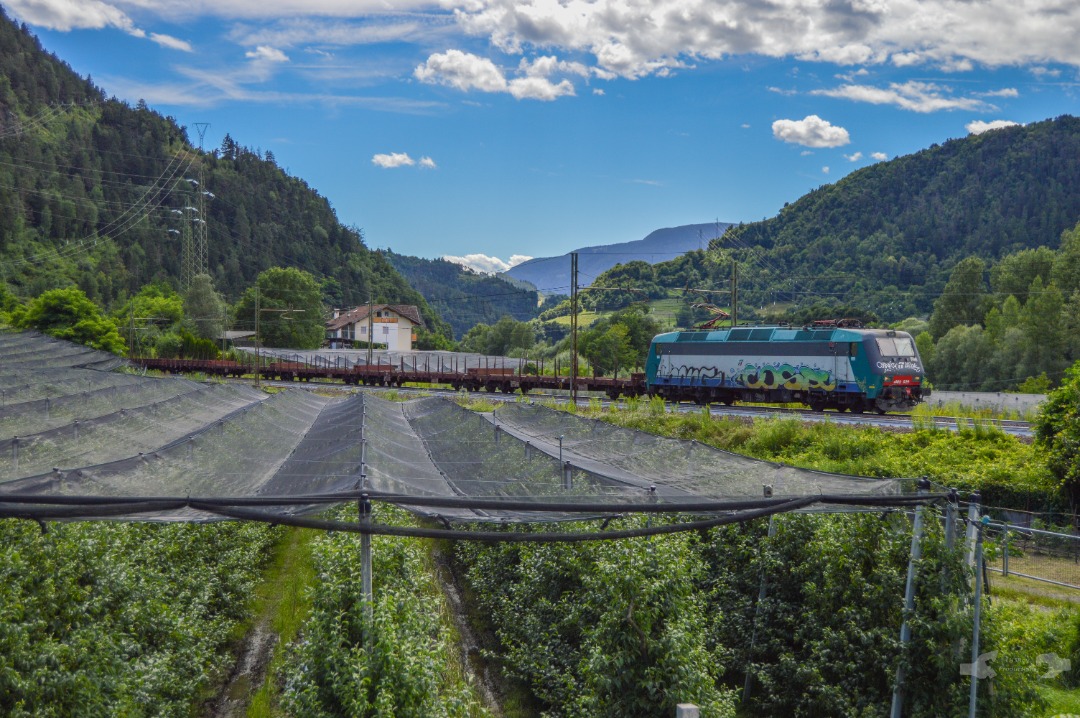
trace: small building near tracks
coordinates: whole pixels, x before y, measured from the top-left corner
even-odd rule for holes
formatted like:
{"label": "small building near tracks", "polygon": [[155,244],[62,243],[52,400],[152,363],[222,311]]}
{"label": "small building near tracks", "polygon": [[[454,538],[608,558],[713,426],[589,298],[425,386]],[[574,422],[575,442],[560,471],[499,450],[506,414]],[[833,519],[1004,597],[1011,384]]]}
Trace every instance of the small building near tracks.
{"label": "small building near tracks", "polygon": [[418,308],[414,305],[373,304],[360,306],[347,310],[335,309],[333,317],[326,325],[326,336],[331,347],[367,346],[369,341],[393,351],[411,351],[416,340],[416,327],[425,327]]}

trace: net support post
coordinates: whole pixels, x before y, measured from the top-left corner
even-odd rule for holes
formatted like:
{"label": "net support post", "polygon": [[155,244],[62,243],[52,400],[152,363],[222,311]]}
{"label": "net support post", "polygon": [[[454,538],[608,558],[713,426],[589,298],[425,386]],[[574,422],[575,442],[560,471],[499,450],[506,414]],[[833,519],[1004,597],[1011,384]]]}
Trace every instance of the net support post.
{"label": "net support post", "polygon": [[19,455],[18,450],[19,440],[17,436],[14,436],[12,440],[12,457],[13,469],[16,473],[19,467],[18,465],[19,459]]}
{"label": "net support post", "polygon": [[372,559],[371,548],[371,504],[367,494],[363,493],[358,503],[359,521],[361,528],[361,590],[365,618],[370,626],[373,619]]}
{"label": "net support post", "polygon": [[[767,596],[767,574],[763,559],[764,549],[763,543],[759,547],[759,559],[761,566],[758,597],[755,607],[751,638],[749,650],[742,702],[746,704],[751,696],[753,675],[750,669],[750,663],[756,643],[756,637],[763,603]],[[776,536],[776,519],[775,514],[769,517],[767,536],[769,540]],[[772,489],[769,485],[764,492],[767,499],[772,496]]]}
{"label": "net support post", "polygon": [[976,491],[971,495],[968,510],[966,537],[966,563],[969,568],[974,568],[975,560],[977,526],[979,519],[979,512],[981,500],[981,494]]}
{"label": "net support post", "polygon": [[[912,539],[906,578],[903,615],[900,637],[901,659],[897,668],[890,714],[891,718],[901,718],[904,697],[906,676],[905,663],[911,639],[911,627],[910,620],[914,611],[914,594],[916,566],[921,556],[921,542],[923,530],[923,516],[925,507],[919,504],[916,508],[912,532]],[[919,480],[918,492],[921,496],[927,494],[930,487],[930,481],[925,477]]]}
{"label": "net support post", "polygon": [[951,552],[955,547],[956,522],[959,498],[957,490],[954,487],[949,489],[945,512],[945,547],[947,552]]}
{"label": "net support post", "polygon": [[[968,718],[975,718],[977,706],[977,695],[979,674],[984,670],[985,664],[980,655],[981,610],[982,598],[982,582],[979,575],[983,557],[983,527],[989,523],[989,516],[984,516],[981,521],[975,523],[975,575],[974,602],[970,672],[971,679],[970,684]],[[986,655],[986,660],[992,659],[996,652]]]}
{"label": "net support post", "polygon": [[573,489],[573,468],[570,462],[568,461],[562,464],[563,474],[563,489],[569,491]]}
{"label": "net support post", "polygon": [[[958,505],[958,491],[954,488],[949,488],[945,509],[945,525],[944,529],[945,537],[945,551],[947,556],[951,556],[955,548],[955,540]],[[944,592],[949,578],[949,562],[944,562],[941,578],[941,591]]]}

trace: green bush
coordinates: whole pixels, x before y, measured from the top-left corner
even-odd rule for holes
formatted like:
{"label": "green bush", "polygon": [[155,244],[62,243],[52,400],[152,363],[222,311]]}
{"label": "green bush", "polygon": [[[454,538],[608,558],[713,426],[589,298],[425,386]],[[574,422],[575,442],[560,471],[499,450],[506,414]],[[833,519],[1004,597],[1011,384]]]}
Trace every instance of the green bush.
{"label": "green bush", "polygon": [[[312,609],[301,630],[301,639],[288,658],[282,674],[285,685],[283,703],[289,715],[298,718],[332,716],[376,716],[382,718],[463,718],[488,715],[461,673],[454,650],[453,637],[444,619],[446,608],[422,543],[417,539],[372,537],[374,592],[371,622],[366,619],[360,583],[360,535],[335,533],[323,535],[313,542],[317,580],[312,590]],[[380,506],[380,521],[409,522],[404,511]]]}
{"label": "green bush", "polygon": [[231,661],[226,648],[246,614],[259,572],[275,531],[261,524],[220,523],[209,525],[187,524],[106,523],[56,524],[44,536],[35,524],[5,519],[0,522],[0,714],[11,718],[73,715],[188,716]]}

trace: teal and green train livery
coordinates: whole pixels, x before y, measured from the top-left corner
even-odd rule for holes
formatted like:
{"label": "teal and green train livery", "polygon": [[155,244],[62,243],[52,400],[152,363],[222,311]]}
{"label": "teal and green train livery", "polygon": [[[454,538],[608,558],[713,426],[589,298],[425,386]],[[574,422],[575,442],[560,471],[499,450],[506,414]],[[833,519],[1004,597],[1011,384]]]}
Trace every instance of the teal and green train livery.
{"label": "teal and green train livery", "polygon": [[909,410],[931,393],[924,386],[923,366],[912,337],[903,331],[834,326],[816,327],[761,327],[665,333],[653,338],[646,366],[647,393],[675,401],[694,401],[701,404],[745,402],[802,403],[818,411],[830,408],[858,412],[873,410],[880,412]]}

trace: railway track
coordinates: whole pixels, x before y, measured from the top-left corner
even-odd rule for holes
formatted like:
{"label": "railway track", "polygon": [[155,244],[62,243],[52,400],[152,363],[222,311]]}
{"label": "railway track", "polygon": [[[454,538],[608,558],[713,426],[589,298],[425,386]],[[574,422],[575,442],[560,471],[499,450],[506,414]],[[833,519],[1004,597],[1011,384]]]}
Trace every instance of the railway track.
{"label": "railway track", "polygon": [[[1034,437],[1034,429],[1030,422],[1001,419],[976,419],[949,416],[915,417],[909,414],[857,414],[830,411],[818,412],[810,409],[754,405],[737,405],[727,406],[718,404],[709,406],[710,415],[742,417],[750,419],[788,417],[804,421],[825,421],[843,424],[869,425],[892,431],[913,431],[917,426],[955,432],[980,427],[995,427],[1004,433],[1026,439]],[[462,396],[463,391],[450,388],[401,386],[383,387],[360,387],[329,381],[313,380],[304,382],[277,380],[263,380],[262,385],[280,388],[302,388],[315,391],[335,389],[348,392],[370,390],[392,390],[405,393],[454,397]],[[532,391],[526,396],[531,400],[543,400],[570,401],[569,390],[559,391]],[[602,406],[626,406],[626,400],[612,400],[597,391],[591,395],[579,396],[578,404],[584,406],[594,400],[600,400]],[[520,401],[523,395],[496,392],[492,393],[481,392],[478,396],[486,400],[502,402]],[[687,403],[675,404],[668,402],[667,406],[678,412],[701,412],[703,407]],[[254,384],[254,379],[234,379],[228,380]]]}

